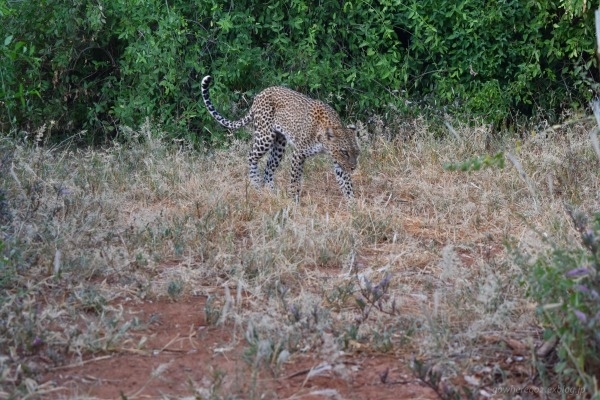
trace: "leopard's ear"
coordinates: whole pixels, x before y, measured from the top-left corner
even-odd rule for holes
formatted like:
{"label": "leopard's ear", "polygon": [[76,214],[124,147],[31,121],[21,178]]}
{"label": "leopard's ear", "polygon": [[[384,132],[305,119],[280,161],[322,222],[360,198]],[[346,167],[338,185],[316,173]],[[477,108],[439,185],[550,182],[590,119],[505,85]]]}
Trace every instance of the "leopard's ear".
{"label": "leopard's ear", "polygon": [[333,140],[334,136],[333,131],[331,127],[327,127],[325,131],[325,135],[326,139],[330,141]]}
{"label": "leopard's ear", "polygon": [[357,137],[360,137],[360,133],[354,124],[351,124],[347,125],[347,128],[354,131]]}

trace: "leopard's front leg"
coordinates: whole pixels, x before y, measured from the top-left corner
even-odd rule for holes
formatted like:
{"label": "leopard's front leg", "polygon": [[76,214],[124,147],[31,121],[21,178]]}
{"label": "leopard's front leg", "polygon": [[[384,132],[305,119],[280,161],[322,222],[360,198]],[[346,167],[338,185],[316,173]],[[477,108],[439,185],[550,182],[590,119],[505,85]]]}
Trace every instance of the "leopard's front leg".
{"label": "leopard's front leg", "polygon": [[336,180],[343,194],[348,200],[352,200],[354,197],[353,187],[351,179],[350,174],[343,169],[337,162],[334,162],[334,169],[336,177]]}
{"label": "leopard's front leg", "polygon": [[299,201],[300,192],[301,188],[301,184],[303,173],[303,168],[306,157],[302,152],[297,150],[292,154],[291,169],[291,174],[290,193],[294,198],[297,204]]}

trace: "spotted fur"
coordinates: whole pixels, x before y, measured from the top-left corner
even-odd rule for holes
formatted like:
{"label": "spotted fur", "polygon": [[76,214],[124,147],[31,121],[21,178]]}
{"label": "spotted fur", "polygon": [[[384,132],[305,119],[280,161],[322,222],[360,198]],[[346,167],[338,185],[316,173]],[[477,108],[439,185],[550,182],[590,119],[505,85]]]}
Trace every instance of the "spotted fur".
{"label": "spotted fur", "polygon": [[344,127],[338,115],[330,106],[285,87],[269,87],[256,96],[248,114],[237,121],[231,121],[223,117],[214,107],[209,97],[209,86],[212,80],[212,76],[205,76],[202,81],[202,97],[209,112],[221,125],[229,129],[238,129],[252,122],[254,126],[254,143],[248,158],[250,179],[254,187],[260,188],[262,183],[258,170],[258,163],[264,154],[270,152],[264,171],[264,183],[268,188],[273,189],[273,175],[279,165],[285,151],[286,144],[290,142],[295,148],[292,156],[291,185],[291,193],[298,202],[305,159],[320,152],[332,155],[336,179],[341,190],[348,200],[354,196],[350,173],[355,170],[359,153],[354,126]]}

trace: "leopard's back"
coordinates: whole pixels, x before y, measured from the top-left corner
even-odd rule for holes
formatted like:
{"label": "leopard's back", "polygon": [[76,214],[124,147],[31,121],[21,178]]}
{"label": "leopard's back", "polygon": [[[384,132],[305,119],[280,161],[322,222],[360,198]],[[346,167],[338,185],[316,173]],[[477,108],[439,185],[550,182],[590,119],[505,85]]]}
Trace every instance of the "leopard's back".
{"label": "leopard's back", "polygon": [[281,161],[286,144],[290,143],[296,148],[292,160],[292,189],[297,200],[299,194],[304,160],[312,155],[323,152],[330,154],[334,160],[334,167],[337,181],[346,197],[353,198],[353,192],[350,174],[356,167],[359,151],[354,127],[344,127],[337,112],[327,104],[285,87],[275,86],[264,89],[255,98],[248,114],[237,121],[226,120],[215,108],[210,100],[208,87],[212,78],[208,76],[202,80],[202,95],[207,109],[220,124],[230,129],[237,129],[252,121],[254,126],[254,143],[248,159],[250,166],[250,177],[254,187],[260,187],[262,183],[258,171],[258,161],[267,152],[271,153],[265,168],[264,181],[273,189],[273,173]]}
{"label": "leopard's back", "polygon": [[318,140],[318,131],[327,126],[341,126],[341,122],[334,111],[327,105],[286,87],[274,86],[263,90],[255,98],[250,112],[253,118],[256,133],[269,132],[272,125],[277,125],[285,132],[287,139],[297,147],[310,144]]}

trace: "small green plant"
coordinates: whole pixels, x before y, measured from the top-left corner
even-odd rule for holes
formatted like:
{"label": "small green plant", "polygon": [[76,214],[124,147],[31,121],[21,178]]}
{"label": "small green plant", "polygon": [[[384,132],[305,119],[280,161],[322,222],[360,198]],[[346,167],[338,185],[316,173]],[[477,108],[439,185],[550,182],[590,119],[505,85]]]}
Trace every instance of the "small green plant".
{"label": "small green plant", "polygon": [[369,317],[371,311],[375,309],[381,312],[393,315],[397,313],[395,298],[390,301],[388,293],[390,286],[391,274],[387,273],[382,280],[378,284],[374,285],[368,278],[364,277],[360,286],[360,295],[356,297],[356,302],[361,314],[360,321],[366,321]]}
{"label": "small green plant", "polygon": [[505,163],[504,154],[503,152],[499,152],[492,156],[489,155],[472,157],[462,162],[450,163],[445,163],[443,168],[448,171],[460,171],[464,172],[479,171],[480,169],[489,167],[494,168],[503,169]]}
{"label": "small green plant", "polygon": [[75,291],[73,295],[74,300],[79,304],[83,311],[91,313],[100,314],[103,312],[107,304],[106,300],[98,291],[95,287],[91,286]]}
{"label": "small green plant", "polygon": [[[374,347],[380,351],[385,352],[392,350],[393,344],[391,338],[396,329],[387,322],[385,328],[380,327],[380,322],[375,323],[378,327],[367,329],[368,333],[361,333],[361,327],[370,326],[369,322],[377,321],[372,314],[375,313],[389,317],[393,317],[397,316],[398,312],[395,299],[390,297],[390,290],[391,274],[387,272],[379,283],[374,284],[366,277],[360,278],[356,275],[357,285],[357,289],[354,298],[355,305],[359,315],[354,318],[353,322],[343,328],[342,341],[345,347],[349,347],[351,342],[368,339]],[[349,290],[355,286],[348,284],[333,291],[331,300],[328,300],[335,306],[338,299],[345,299],[350,295]]]}
{"label": "small green plant", "polygon": [[355,288],[353,282],[349,282],[335,287],[331,290],[324,291],[323,294],[324,297],[327,302],[333,309],[338,310],[342,309],[347,304],[348,300],[352,298]]}
{"label": "small green plant", "polygon": [[271,335],[265,335],[265,332],[261,332],[257,327],[250,323],[245,332],[245,337],[248,347],[245,348],[243,357],[245,361],[255,369],[264,366],[274,365],[276,362],[278,354],[283,350],[282,343],[282,337],[274,337]]}
{"label": "small green plant", "polygon": [[183,290],[183,282],[180,280],[172,280],[168,282],[167,290],[168,296],[173,300],[179,297],[181,294]]}
{"label": "small green plant", "polygon": [[521,254],[516,258],[532,272],[528,277],[528,295],[538,303],[538,312],[546,326],[545,338],[549,339],[555,336],[558,340],[557,352],[559,360],[554,366],[555,371],[567,382],[584,388],[592,397],[599,396],[597,380],[600,372],[600,213],[595,213],[591,220],[582,213],[567,206],[567,211],[580,237],[581,247],[564,247],[551,243],[552,249],[548,252],[529,259]]}
{"label": "small green plant", "polygon": [[372,339],[373,343],[373,348],[384,353],[389,352],[394,348],[393,342],[393,338],[394,328],[391,329],[384,325],[385,326],[376,326],[376,328],[371,330]]}

